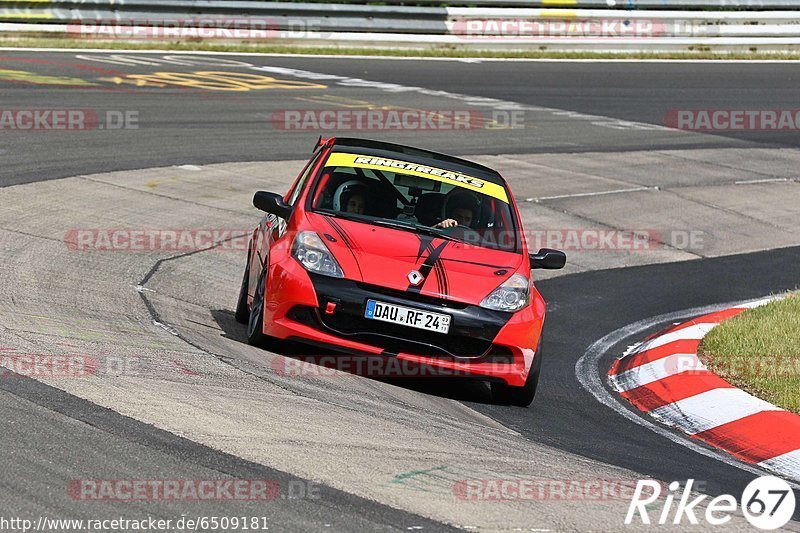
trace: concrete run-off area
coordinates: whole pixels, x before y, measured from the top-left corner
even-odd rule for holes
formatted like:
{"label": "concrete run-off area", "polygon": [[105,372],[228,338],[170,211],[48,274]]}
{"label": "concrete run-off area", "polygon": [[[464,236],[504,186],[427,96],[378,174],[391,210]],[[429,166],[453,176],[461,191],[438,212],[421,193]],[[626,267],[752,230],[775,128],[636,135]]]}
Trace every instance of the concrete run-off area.
{"label": "concrete run-off area", "polygon": [[[465,480],[479,480],[484,488],[493,479],[581,480],[637,480],[643,475],[534,442],[454,399],[418,394],[408,387],[338,373],[297,377],[283,372],[284,356],[248,346],[232,314],[246,253],[241,239],[260,219],[251,202],[254,190],[286,191],[303,161],[280,161],[158,168],[85,176],[8,187],[2,190],[4,208],[0,216],[0,256],[5,267],[0,275],[0,344],[17,352],[83,356],[92,360],[97,370],[83,376],[36,375],[41,381],[116,412],[227,453],[445,523],[491,530],[533,526],[556,530],[614,530],[619,526],[630,499],[548,496],[502,501],[480,491],[464,495]],[[793,216],[799,184],[793,179],[800,151],[752,149],[472,157],[503,172],[517,198],[529,241],[566,247],[570,261],[565,273],[724,255],[795,244],[800,222]],[[187,234],[183,248],[164,246],[109,250],[92,249],[81,237],[119,229]],[[232,244],[204,250],[199,231],[219,231]],[[628,232],[644,232],[648,239],[641,249],[632,246],[642,241],[620,236]],[[57,491],[53,502],[70,499]]]}

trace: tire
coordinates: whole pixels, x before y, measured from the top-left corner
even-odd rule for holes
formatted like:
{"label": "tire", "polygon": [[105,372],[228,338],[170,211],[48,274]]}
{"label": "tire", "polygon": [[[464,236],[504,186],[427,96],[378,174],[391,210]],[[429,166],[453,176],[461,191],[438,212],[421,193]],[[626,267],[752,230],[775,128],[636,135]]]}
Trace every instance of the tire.
{"label": "tire", "polygon": [[268,338],[263,332],[263,322],[265,293],[267,269],[265,267],[261,273],[250,311],[249,310],[247,333],[248,344],[258,346],[266,346],[268,343]]}
{"label": "tire", "polygon": [[521,407],[528,407],[533,401],[536,394],[541,368],[541,361],[542,351],[540,342],[535,357],[533,366],[523,386],[511,386],[505,383],[491,382],[492,402],[499,405],[509,405]]}
{"label": "tire", "polygon": [[248,308],[247,301],[249,286],[249,275],[250,255],[248,251],[247,262],[245,266],[244,273],[240,289],[235,314],[235,320],[240,323],[244,324],[248,323],[250,313]]}

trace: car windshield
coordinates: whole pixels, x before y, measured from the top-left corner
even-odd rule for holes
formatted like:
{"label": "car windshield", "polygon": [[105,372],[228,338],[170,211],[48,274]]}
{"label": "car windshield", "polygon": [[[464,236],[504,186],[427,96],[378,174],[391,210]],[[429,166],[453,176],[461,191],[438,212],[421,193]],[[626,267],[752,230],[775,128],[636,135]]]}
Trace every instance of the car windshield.
{"label": "car windshield", "polygon": [[344,153],[333,153],[329,157],[316,182],[312,202],[313,211],[458,241],[478,246],[509,251],[518,250],[514,212],[509,205],[510,197],[505,186],[468,175],[423,164],[387,158]]}

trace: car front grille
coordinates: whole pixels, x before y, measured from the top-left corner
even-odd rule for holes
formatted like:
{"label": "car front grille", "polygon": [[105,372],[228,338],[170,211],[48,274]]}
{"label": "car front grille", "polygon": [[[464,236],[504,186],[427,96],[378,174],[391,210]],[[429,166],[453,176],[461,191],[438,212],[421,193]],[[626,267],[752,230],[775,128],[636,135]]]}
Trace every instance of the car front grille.
{"label": "car front grille", "polygon": [[330,314],[321,313],[316,307],[296,306],[289,312],[289,318],[296,321],[341,337],[381,348],[391,353],[405,352],[418,355],[450,359],[479,359],[483,362],[506,363],[513,363],[513,354],[509,349],[486,340],[462,335],[443,334],[416,329],[394,324],[367,319],[362,316],[349,313],[337,312]]}

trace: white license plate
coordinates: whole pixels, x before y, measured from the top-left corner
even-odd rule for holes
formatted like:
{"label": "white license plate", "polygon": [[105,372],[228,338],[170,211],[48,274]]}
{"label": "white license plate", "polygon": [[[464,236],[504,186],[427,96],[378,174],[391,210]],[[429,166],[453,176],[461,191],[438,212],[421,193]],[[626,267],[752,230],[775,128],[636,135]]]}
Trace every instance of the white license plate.
{"label": "white license plate", "polygon": [[447,334],[449,330],[451,319],[450,315],[439,314],[373,300],[368,300],[365,313],[365,318],[388,322],[430,331]]}

